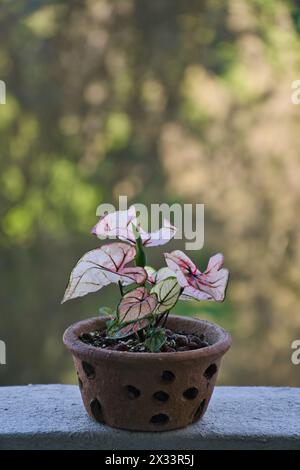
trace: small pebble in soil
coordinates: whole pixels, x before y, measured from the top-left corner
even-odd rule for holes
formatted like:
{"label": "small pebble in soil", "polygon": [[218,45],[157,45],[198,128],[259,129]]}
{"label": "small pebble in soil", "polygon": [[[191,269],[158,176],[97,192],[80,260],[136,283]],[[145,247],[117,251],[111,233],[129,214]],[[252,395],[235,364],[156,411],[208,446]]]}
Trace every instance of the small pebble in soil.
{"label": "small pebble in soil", "polygon": [[177,346],[182,347],[187,346],[189,344],[189,340],[188,336],[186,336],[181,334],[177,334],[174,339],[175,339],[176,343]]}
{"label": "small pebble in soil", "polygon": [[[100,331],[95,331],[88,333],[84,333],[80,336],[80,340],[85,343],[93,346],[107,350],[112,350],[124,352],[149,352],[149,351],[137,336],[130,336],[130,337],[117,340],[106,336],[105,330]],[[181,331],[175,332],[169,329],[165,329],[166,341],[159,352],[164,352],[166,353],[187,351],[199,349],[209,346],[209,343],[203,334],[199,335],[193,334],[187,334]]]}

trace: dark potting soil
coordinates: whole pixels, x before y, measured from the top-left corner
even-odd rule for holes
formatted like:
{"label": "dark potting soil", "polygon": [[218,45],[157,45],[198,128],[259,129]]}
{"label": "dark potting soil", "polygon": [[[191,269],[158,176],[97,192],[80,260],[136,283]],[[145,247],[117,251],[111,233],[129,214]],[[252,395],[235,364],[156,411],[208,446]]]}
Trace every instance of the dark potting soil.
{"label": "dark potting soil", "polygon": [[[80,339],[81,341],[92,346],[108,350],[114,350],[128,352],[150,352],[143,343],[141,339],[136,336],[120,339],[114,339],[106,337],[106,330],[101,331],[97,331],[81,334]],[[176,352],[194,350],[203,348],[209,346],[209,343],[203,334],[199,336],[194,334],[187,334],[183,332],[175,332],[169,329],[165,329],[167,340],[158,352]]]}

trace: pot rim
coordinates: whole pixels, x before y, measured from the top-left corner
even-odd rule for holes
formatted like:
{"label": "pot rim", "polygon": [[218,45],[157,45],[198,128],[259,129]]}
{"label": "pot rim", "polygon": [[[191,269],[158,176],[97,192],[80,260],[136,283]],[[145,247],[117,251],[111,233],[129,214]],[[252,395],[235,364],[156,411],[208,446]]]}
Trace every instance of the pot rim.
{"label": "pot rim", "polygon": [[136,352],[109,350],[102,349],[82,342],[78,337],[87,327],[92,331],[95,327],[99,327],[99,321],[102,322],[106,319],[100,316],[91,318],[77,322],[69,326],[65,331],[63,337],[63,341],[66,347],[76,356],[86,355],[91,356],[97,361],[97,359],[113,359],[119,361],[125,359],[127,361],[134,360],[146,361],[175,359],[179,361],[198,359],[202,357],[223,354],[229,349],[232,343],[231,335],[225,330],[217,324],[203,320],[191,317],[187,317],[176,315],[169,315],[167,325],[170,321],[183,320],[192,324],[200,323],[207,328],[209,327],[214,329],[218,336],[218,340],[213,344],[203,348],[189,351],[163,352],[158,353],[144,352]]}

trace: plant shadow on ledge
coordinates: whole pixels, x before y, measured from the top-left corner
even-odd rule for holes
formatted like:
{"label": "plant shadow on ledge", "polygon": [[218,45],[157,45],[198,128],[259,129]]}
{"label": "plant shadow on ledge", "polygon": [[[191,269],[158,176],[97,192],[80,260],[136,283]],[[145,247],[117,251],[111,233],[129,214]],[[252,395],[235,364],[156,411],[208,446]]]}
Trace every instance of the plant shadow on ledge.
{"label": "plant shadow on ledge", "polygon": [[180,428],[196,421],[204,415],[213,391],[222,356],[231,346],[231,336],[217,325],[205,321],[169,315],[171,310],[179,300],[190,300],[223,302],[228,279],[228,270],[223,267],[223,255],[217,254],[210,258],[206,271],[201,273],[190,258],[179,250],[164,254],[167,265],[157,271],[147,265],[145,247],[165,245],[175,234],[177,229],[165,220],[162,229],[152,233],[146,233],[139,223],[134,206],[127,210],[111,213],[102,217],[92,231],[99,238],[108,237],[117,238],[116,242],[104,245],[85,254],[78,262],[72,272],[64,297],[63,302],[98,290],[112,282],[119,286],[120,298],[115,311],[101,307],[99,317],[77,323],[68,328],[64,335],[64,343],[73,355],[83,402],[89,415],[99,422],[123,429],[147,431],[160,431]]}

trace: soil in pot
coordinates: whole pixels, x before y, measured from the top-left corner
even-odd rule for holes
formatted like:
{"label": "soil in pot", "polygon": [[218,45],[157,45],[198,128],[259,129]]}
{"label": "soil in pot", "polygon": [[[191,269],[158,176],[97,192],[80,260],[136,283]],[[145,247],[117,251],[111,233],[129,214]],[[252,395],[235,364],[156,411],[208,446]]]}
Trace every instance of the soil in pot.
{"label": "soil in pot", "polygon": [[[129,337],[121,339],[115,339],[108,337],[105,330],[100,330],[88,333],[84,333],[80,336],[80,340],[85,343],[94,347],[108,350],[112,350],[128,352],[150,352],[145,345],[142,337],[137,335],[133,335]],[[157,353],[166,352],[180,352],[200,349],[209,346],[209,343],[204,334],[199,335],[190,334],[180,331],[173,331],[169,329],[165,329],[166,340],[160,349],[156,351]]]}

